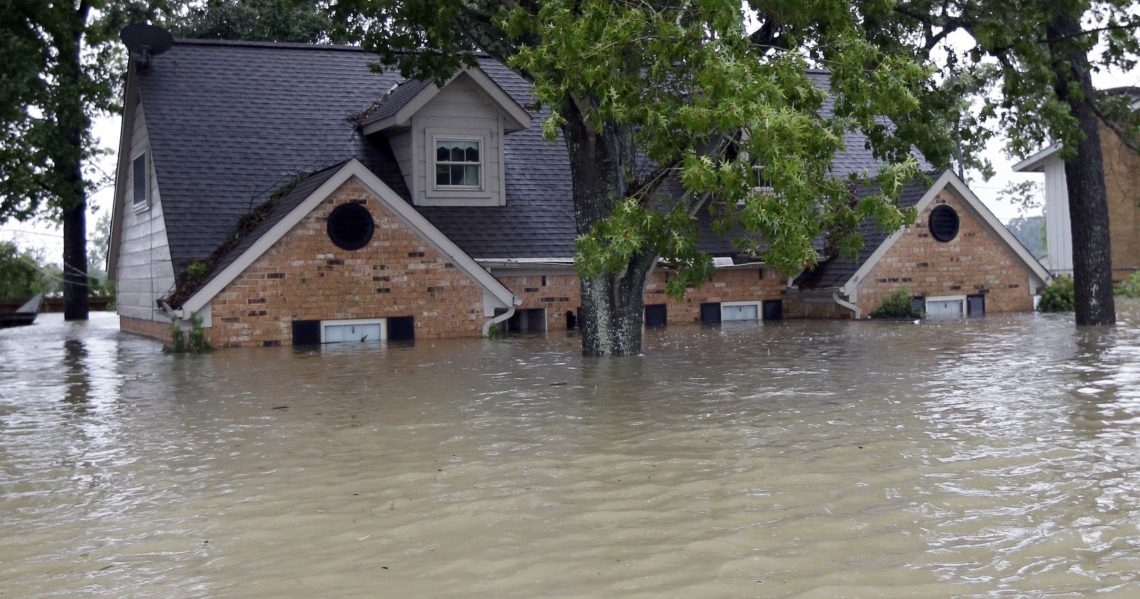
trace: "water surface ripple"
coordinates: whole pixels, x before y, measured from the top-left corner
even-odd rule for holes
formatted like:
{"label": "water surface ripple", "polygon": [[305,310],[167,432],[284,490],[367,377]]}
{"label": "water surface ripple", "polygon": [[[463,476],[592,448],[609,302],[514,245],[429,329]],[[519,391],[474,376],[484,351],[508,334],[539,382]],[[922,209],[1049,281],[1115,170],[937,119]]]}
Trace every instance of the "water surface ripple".
{"label": "water surface ripple", "polygon": [[110,314],[76,325],[47,314],[33,327],[0,331],[0,597],[1029,597],[1140,596],[1140,304],[1124,302],[1119,326],[1077,331],[1069,317],[1021,316],[944,323],[802,322],[649,331],[645,356],[606,360],[583,359],[576,338],[562,335],[295,350],[228,350],[201,357],[167,357],[150,341],[119,333]]}

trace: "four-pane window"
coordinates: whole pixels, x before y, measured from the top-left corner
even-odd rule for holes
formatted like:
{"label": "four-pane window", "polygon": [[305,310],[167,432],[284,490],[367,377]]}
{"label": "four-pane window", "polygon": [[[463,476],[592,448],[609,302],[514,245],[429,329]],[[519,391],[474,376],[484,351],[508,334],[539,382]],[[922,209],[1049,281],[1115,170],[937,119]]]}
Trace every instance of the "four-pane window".
{"label": "four-pane window", "polygon": [[436,140],[435,166],[435,177],[436,187],[456,187],[477,188],[481,186],[481,169],[480,142],[476,140]]}

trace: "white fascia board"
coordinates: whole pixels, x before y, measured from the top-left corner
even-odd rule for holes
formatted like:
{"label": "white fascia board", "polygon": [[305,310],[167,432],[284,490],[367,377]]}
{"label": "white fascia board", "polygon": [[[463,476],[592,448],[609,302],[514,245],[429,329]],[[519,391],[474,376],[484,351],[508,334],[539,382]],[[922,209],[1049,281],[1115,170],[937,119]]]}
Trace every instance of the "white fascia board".
{"label": "white fascia board", "polygon": [[489,294],[508,308],[516,303],[517,299],[510,291],[414,209],[354,157],[307,197],[206,285],[183,303],[183,311],[188,314],[197,312],[208,305],[210,301],[307,216],[323,201],[350,179],[355,178],[389,210],[396,215],[485,289]]}
{"label": "white fascia board", "polygon": [[1054,144],[1043,149],[1023,160],[1015,164],[1011,167],[1014,172],[1044,172],[1044,168],[1049,159],[1056,155],[1061,151],[1061,144]]}
{"label": "white fascia board", "polygon": [[1049,281],[1050,275],[1044,267],[1016,238],[985,205],[963,181],[952,172],[946,171],[950,176],[949,184],[960,198],[964,200],[985,223],[1006,245],[1043,284]]}
{"label": "white fascia board", "polygon": [[[942,190],[948,187],[973,210],[976,215],[990,228],[1039,280],[1043,284],[1049,280],[1049,272],[1025,248],[955,173],[947,169],[925,193],[915,205],[916,211],[919,215],[926,209]],[[909,225],[895,232],[880,245],[841,288],[842,293],[855,298],[858,285],[891,248],[909,229]]]}
{"label": "white fascia board", "polygon": [[504,124],[504,128],[507,132],[528,129],[532,123],[531,115],[522,107],[493,80],[480,69],[476,67],[468,67],[463,70],[486,94],[492,98],[503,113],[514,122]]}
{"label": "white fascia board", "polygon": [[108,251],[107,276],[117,280],[117,263],[122,233],[122,219],[125,208],[125,182],[131,158],[130,153],[133,140],[133,125],[139,102],[131,102],[132,95],[138,94],[136,77],[134,73],[134,59],[130,58],[128,62],[126,82],[124,86],[123,103],[123,115],[121,119],[120,136],[112,207],[111,228]]}
{"label": "white fascia board", "polygon": [[[522,130],[531,127],[532,120],[528,112],[517,103],[504,90],[479,68],[472,67],[459,70],[444,84],[444,88],[461,75],[466,74],[483,92],[487,94],[510,121],[504,125],[507,132]],[[393,127],[408,126],[413,116],[444,89],[434,84],[428,86],[414,97],[393,116],[370,124],[363,128],[364,135],[369,135]]]}

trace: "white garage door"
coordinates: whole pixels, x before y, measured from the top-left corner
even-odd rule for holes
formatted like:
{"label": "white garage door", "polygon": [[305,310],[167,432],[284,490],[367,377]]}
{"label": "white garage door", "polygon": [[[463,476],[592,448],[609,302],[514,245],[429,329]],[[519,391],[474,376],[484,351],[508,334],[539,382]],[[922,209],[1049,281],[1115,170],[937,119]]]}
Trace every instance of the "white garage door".
{"label": "white garage door", "polygon": [[963,316],[963,311],[964,301],[961,299],[928,299],[926,302],[926,313],[929,318],[951,318]]}

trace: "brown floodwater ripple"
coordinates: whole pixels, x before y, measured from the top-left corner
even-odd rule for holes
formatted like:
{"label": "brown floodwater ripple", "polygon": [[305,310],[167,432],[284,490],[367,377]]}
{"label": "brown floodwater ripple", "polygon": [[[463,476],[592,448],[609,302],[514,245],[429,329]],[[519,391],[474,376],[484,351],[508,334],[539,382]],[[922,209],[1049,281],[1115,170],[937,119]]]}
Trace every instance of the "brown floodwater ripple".
{"label": "brown floodwater ripple", "polygon": [[651,330],[643,357],[584,359],[573,335],[283,349],[227,350],[196,357],[163,356],[157,343],[119,333],[112,314],[73,324],[47,314],[33,327],[0,330],[0,597],[687,597],[1140,597],[1140,303],[1124,301],[1118,326],[1077,331],[1070,316],[1027,315],[954,322],[808,322]]}

